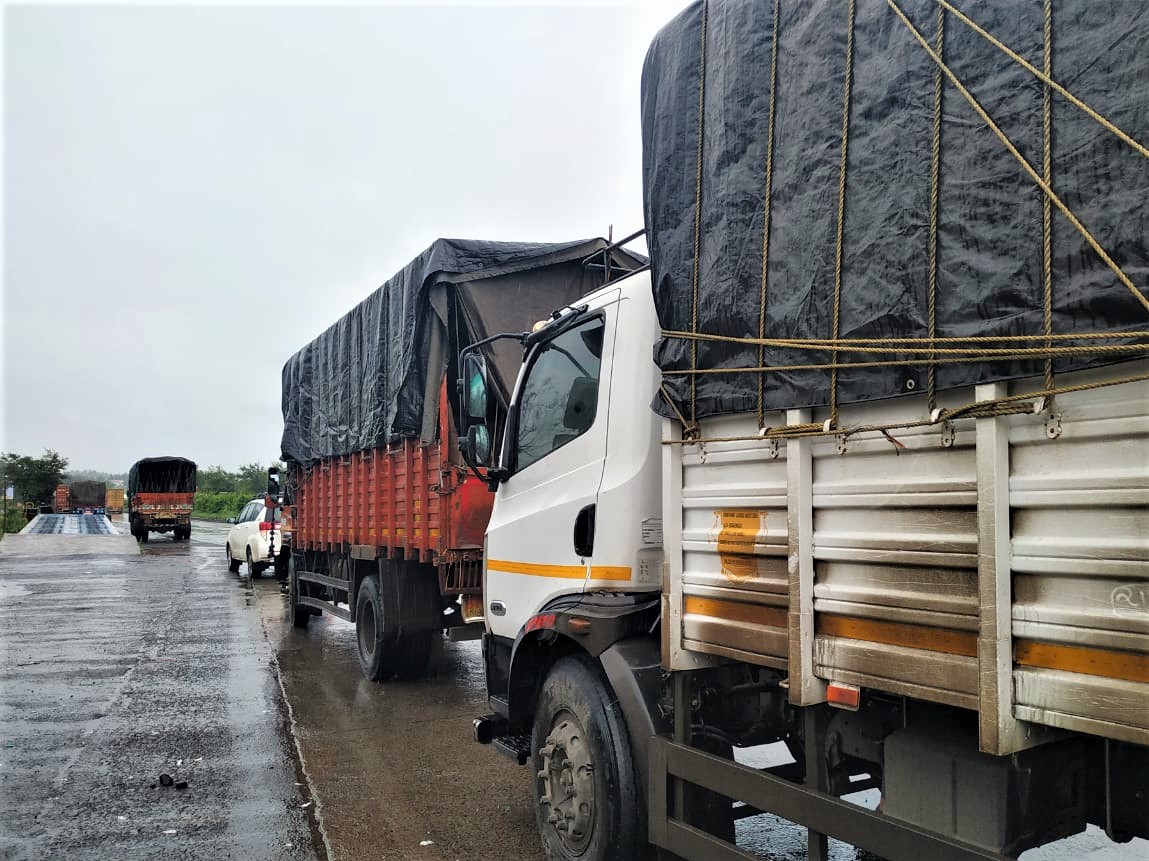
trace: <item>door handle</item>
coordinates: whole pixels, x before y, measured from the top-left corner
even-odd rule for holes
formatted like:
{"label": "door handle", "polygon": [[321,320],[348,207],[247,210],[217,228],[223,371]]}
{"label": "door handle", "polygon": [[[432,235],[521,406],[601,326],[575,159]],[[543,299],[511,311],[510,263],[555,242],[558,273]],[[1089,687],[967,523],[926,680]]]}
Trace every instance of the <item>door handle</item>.
{"label": "door handle", "polygon": [[593,556],[595,528],[595,514],[596,506],[592,504],[583,508],[578,514],[575,521],[573,535],[574,548],[576,555],[584,558]]}

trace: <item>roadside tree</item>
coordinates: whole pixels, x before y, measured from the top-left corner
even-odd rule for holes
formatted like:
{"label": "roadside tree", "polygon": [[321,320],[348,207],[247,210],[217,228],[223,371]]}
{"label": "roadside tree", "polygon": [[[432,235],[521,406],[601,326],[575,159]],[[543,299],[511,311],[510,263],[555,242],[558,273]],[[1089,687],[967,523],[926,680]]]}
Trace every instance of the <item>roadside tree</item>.
{"label": "roadside tree", "polygon": [[44,455],[38,458],[5,452],[0,460],[0,468],[3,472],[2,483],[4,487],[13,486],[18,499],[28,502],[45,503],[51,501],[56,486],[61,483],[69,462],[57,452],[46,448]]}

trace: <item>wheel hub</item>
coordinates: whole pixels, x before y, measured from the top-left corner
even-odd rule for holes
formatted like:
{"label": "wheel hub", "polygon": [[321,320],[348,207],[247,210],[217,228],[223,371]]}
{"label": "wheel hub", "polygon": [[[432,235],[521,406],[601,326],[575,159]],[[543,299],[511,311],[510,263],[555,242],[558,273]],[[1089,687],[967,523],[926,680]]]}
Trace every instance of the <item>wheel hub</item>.
{"label": "wheel hub", "polygon": [[576,852],[586,847],[593,829],[595,810],[594,764],[582,728],[572,717],[566,716],[556,721],[540,752],[542,766],[537,775],[542,783],[540,802],[545,811],[546,819],[555,829],[563,843]]}

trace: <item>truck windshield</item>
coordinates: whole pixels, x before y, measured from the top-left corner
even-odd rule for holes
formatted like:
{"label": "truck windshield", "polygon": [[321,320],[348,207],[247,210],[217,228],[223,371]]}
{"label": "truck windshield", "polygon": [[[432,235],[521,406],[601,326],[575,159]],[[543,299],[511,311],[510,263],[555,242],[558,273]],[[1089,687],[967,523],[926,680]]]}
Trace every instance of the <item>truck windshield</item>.
{"label": "truck windshield", "polygon": [[515,458],[515,470],[521,470],[583,434],[594,424],[597,408],[597,396],[605,323],[598,317],[574,327],[542,346],[535,357],[521,391],[518,410]]}

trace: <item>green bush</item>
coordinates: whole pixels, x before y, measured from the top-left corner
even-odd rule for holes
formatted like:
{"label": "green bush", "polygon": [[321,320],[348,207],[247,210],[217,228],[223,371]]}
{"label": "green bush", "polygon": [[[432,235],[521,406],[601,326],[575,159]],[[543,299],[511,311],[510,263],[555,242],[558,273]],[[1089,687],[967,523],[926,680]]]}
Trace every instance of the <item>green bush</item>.
{"label": "green bush", "polygon": [[251,499],[252,495],[239,491],[211,492],[198,491],[195,497],[195,505],[192,516],[204,519],[215,520],[223,520],[237,516],[247,502]]}
{"label": "green bush", "polygon": [[22,508],[9,501],[6,514],[6,518],[2,525],[2,532],[9,533],[15,533],[20,531],[28,522],[25,516]]}

